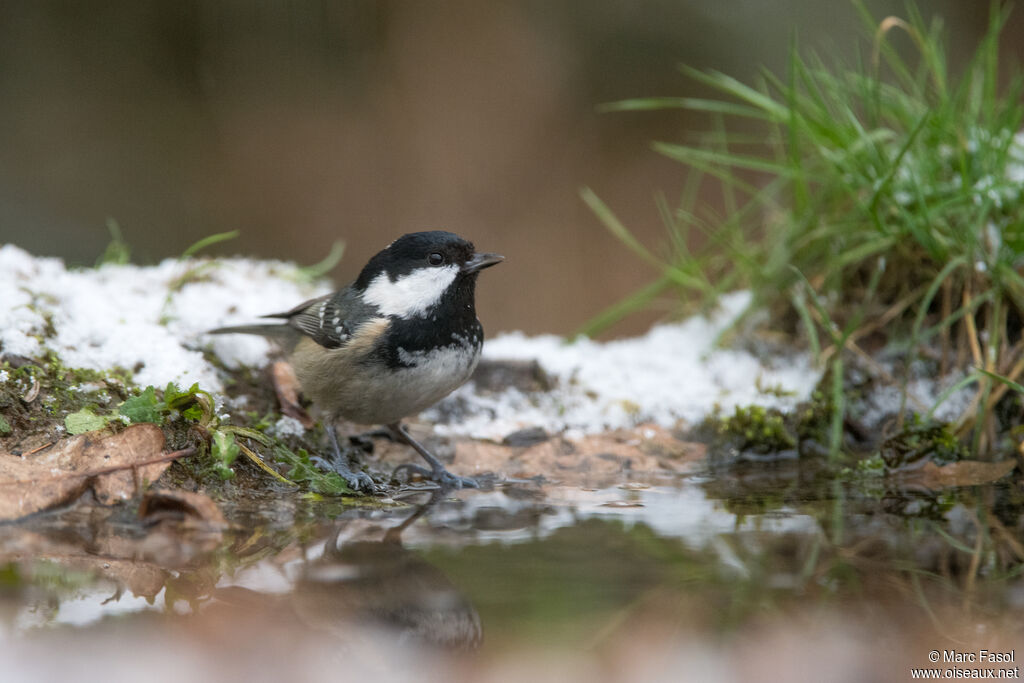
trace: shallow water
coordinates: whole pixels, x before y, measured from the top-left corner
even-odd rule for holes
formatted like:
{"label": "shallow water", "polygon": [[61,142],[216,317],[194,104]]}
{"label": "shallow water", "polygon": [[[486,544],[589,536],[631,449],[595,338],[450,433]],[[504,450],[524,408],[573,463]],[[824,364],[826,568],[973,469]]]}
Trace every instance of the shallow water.
{"label": "shallow water", "polygon": [[[1024,658],[1021,490],[1010,486],[985,486],[939,492],[823,482],[797,462],[597,489],[516,484],[489,491],[404,491],[392,505],[368,509],[281,494],[225,506],[234,527],[225,531],[190,529],[169,522],[143,527],[126,510],[81,506],[0,528],[0,648],[8,680],[61,680],[87,670],[106,680],[318,680],[365,674],[379,680],[691,680],[904,680],[912,667],[929,667],[929,652],[1012,652]],[[972,665],[1011,669],[1017,661]]]}

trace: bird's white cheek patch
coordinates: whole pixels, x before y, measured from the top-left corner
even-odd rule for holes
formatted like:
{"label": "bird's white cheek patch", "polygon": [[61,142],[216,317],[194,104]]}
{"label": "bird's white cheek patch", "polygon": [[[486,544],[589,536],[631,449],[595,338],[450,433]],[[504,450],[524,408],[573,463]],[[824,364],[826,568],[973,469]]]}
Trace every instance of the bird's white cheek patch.
{"label": "bird's white cheek patch", "polygon": [[382,273],[375,278],[366,289],[363,297],[365,301],[376,306],[383,315],[406,317],[422,315],[439,301],[445,291],[455,279],[458,273],[458,266],[451,265],[440,268],[420,268],[392,282],[386,273]]}

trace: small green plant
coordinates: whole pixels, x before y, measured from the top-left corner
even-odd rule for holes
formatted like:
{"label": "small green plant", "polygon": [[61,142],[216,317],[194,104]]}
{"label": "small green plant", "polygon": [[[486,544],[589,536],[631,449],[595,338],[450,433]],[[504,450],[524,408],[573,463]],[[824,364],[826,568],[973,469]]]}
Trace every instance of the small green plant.
{"label": "small green plant", "polygon": [[302,266],[297,269],[298,278],[302,281],[312,282],[320,279],[326,276],[341,260],[345,251],[345,241],[338,240],[333,243],[327,255],[320,262],[306,266]]}
{"label": "small green plant", "polygon": [[187,389],[180,389],[175,383],[169,383],[159,398],[153,386],[148,386],[139,393],[124,400],[118,407],[117,413],[102,415],[96,413],[93,406],[87,406],[65,417],[65,427],[69,434],[78,434],[103,428],[113,421],[122,421],[129,424],[146,422],[162,424],[166,418],[180,415],[186,419],[208,426],[215,422],[214,403],[212,396],[196,384]]}
{"label": "small green plant", "polygon": [[880,453],[876,453],[866,458],[859,460],[851,471],[857,476],[864,477],[883,477],[887,472],[887,465]]}
{"label": "small green plant", "polygon": [[235,477],[235,473],[231,466],[240,453],[240,448],[236,442],[234,434],[225,430],[215,430],[212,435],[211,455],[215,472],[223,479],[231,479]]}
{"label": "small green plant", "polygon": [[917,418],[912,420],[898,433],[886,439],[880,446],[879,455],[886,466],[893,469],[922,463],[926,461],[940,465],[958,461],[967,455],[966,450],[948,426]]}
{"label": "small green plant", "polygon": [[[234,479],[235,472],[232,466],[237,458],[243,454],[254,464],[277,481],[290,486],[303,485],[314,493],[337,495],[352,492],[344,481],[336,472],[325,472],[313,466],[306,451],[300,448],[297,453],[279,441],[257,429],[222,423],[215,410],[215,403],[212,395],[195,384],[187,389],[182,389],[172,382],[161,392],[150,386],[121,402],[115,411],[105,411],[93,405],[88,405],[66,416],[64,422],[67,432],[73,435],[106,428],[109,424],[149,422],[164,426],[177,420],[199,427],[199,433],[208,435],[208,452],[203,446],[200,451],[209,453],[212,472],[222,480]],[[267,463],[257,451],[255,444],[262,445],[271,456],[271,462],[288,468],[287,476],[282,475]],[[260,422],[264,428],[271,423],[269,418]]]}
{"label": "small green plant", "polygon": [[235,230],[213,234],[199,240],[188,247],[180,256],[180,260],[185,260],[194,256],[199,252],[208,247],[218,243],[235,239],[241,234],[239,230]]}
{"label": "small green plant", "polygon": [[[668,236],[668,248],[659,253],[641,244],[592,190],[584,189],[583,198],[610,232],[658,271],[654,281],[609,309],[583,330],[591,334],[674,288],[706,307],[722,292],[749,287],[756,305],[773,311],[775,323],[803,336],[809,348],[830,365],[834,382],[830,390],[835,412],[831,445],[836,452],[845,409],[842,397],[843,356],[851,352],[866,358],[861,340],[882,335],[890,350],[903,353],[907,372],[923,349],[938,357],[940,374],[973,363],[977,397],[958,425],[961,437],[972,436],[972,450],[982,451],[994,441],[991,414],[1005,388],[998,388],[994,373],[1014,382],[1024,376],[1024,346],[1016,342],[1015,328],[1024,314],[1024,188],[1024,79],[1017,73],[1004,80],[999,72],[999,37],[1008,13],[993,1],[988,29],[971,61],[956,75],[946,56],[941,20],[927,21],[911,6],[908,21],[891,17],[878,23],[859,7],[873,36],[869,51],[852,67],[837,66],[793,47],[785,77],[765,72],[754,86],[720,73],[683,69],[689,76],[723,95],[723,99],[659,98],[612,103],[604,109],[614,111],[675,107],[712,114],[716,130],[694,144],[654,142],[654,150],[689,167],[691,174],[678,207],[658,199]],[[720,209],[697,203],[698,191],[710,176],[721,193]],[[906,60],[892,44],[897,33],[911,38],[918,59]]]}
{"label": "small green plant", "polygon": [[777,451],[794,448],[798,445],[796,438],[787,428],[782,415],[760,406],[741,407],[737,406],[732,415],[721,420],[718,427],[719,435],[732,435],[742,442],[741,449],[754,448],[770,451]]}
{"label": "small green plant", "polygon": [[308,452],[303,449],[292,451],[279,445],[274,448],[275,460],[289,466],[287,477],[298,484],[303,484],[314,493],[319,494],[337,495],[350,492],[348,485],[336,472],[325,472],[316,467],[311,461]]}
{"label": "small green plant", "polygon": [[784,413],[777,409],[754,405],[748,406],[736,406],[731,414],[709,417],[696,432],[707,436],[716,449],[726,448],[730,450],[764,454],[776,454],[787,451],[804,451],[806,446],[811,453],[820,452],[820,445],[828,441],[832,414],[831,405],[822,393],[816,391],[809,401],[802,403],[792,412]]}
{"label": "small green plant", "polygon": [[129,246],[123,237],[119,223],[114,218],[108,218],[106,224],[111,239],[101,256],[97,259],[96,264],[97,267],[108,264],[124,265],[130,263],[131,252]]}
{"label": "small green plant", "polygon": [[102,429],[107,426],[111,418],[105,416],[97,415],[92,407],[87,406],[65,417],[65,427],[69,435],[75,435],[97,430]]}

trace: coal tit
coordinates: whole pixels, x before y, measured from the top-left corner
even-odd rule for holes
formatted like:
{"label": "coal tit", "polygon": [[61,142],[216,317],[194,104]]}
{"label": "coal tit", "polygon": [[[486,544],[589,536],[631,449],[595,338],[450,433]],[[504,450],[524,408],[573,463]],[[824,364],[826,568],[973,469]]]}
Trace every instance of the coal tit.
{"label": "coal tit", "polygon": [[476,252],[471,243],[450,232],[430,231],[404,234],[370,259],[355,281],[337,292],[307,301],[286,312],[263,316],[283,319],[284,323],[218,328],[210,333],[251,333],[277,338],[284,346],[305,395],[325,414],[333,453],[332,465],[354,489],[372,490],[375,484],[367,474],[353,471],[340,452],[333,422],[340,418],[363,424],[382,424],[421,455],[430,469],[412,465],[400,466],[446,486],[477,487],[476,481],[449,473],[435,456],[412,438],[400,420],[423,411],[467,381],[478,363],[484,333],[475,311],[475,287],[479,271],[503,261],[503,255]]}

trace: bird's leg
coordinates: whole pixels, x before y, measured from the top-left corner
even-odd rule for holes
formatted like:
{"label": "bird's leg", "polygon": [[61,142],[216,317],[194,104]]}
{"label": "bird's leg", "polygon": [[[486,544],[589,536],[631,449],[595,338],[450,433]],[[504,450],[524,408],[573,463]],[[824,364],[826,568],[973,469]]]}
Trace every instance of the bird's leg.
{"label": "bird's leg", "polygon": [[444,497],[450,492],[453,487],[445,484],[440,484],[437,488],[431,489],[429,499],[424,503],[418,506],[416,511],[396,526],[389,528],[385,533],[383,541],[387,543],[401,543],[401,536],[402,532],[431,509]]}
{"label": "bird's leg", "polygon": [[311,458],[312,462],[323,469],[337,472],[346,482],[353,491],[375,492],[378,487],[371,477],[365,473],[353,471],[347,457],[341,451],[337,438],[334,424],[325,424],[333,452],[329,460],[317,457]]}
{"label": "bird's leg", "polygon": [[392,431],[384,427],[380,427],[372,430],[349,436],[349,443],[367,453],[372,453],[374,448],[373,443],[373,438],[382,438],[394,442],[396,437]]}
{"label": "bird's leg", "polygon": [[417,473],[439,484],[443,487],[462,488],[479,488],[478,482],[471,478],[456,475],[447,470],[437,458],[413,438],[399,421],[388,426],[393,432],[397,439],[412,447],[429,465],[429,469],[417,465],[409,464],[400,465],[395,471],[396,473],[402,469]]}

